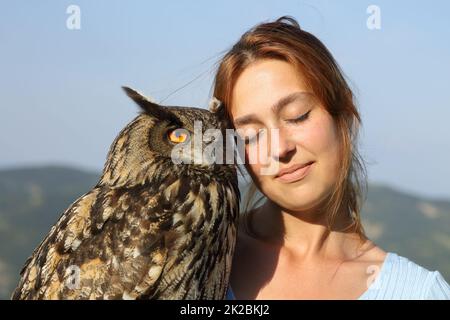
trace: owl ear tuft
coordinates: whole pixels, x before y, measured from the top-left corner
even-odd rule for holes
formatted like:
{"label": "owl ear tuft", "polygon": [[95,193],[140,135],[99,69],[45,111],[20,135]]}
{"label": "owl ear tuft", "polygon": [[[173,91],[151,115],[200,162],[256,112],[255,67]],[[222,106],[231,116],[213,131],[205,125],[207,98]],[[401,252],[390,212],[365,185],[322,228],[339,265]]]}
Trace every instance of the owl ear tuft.
{"label": "owl ear tuft", "polygon": [[131,98],[138,103],[142,101],[143,102],[156,104],[156,102],[151,98],[142,94],[139,92],[131,88],[126,86],[122,86],[122,88],[130,98]]}
{"label": "owl ear tuft", "polygon": [[147,113],[155,117],[159,118],[163,118],[168,115],[167,114],[164,107],[156,103],[153,99],[142,94],[135,90],[125,86],[122,86],[122,88],[129,97],[136,103]]}
{"label": "owl ear tuft", "polygon": [[223,103],[215,97],[212,97],[209,103],[209,110],[214,113],[218,113],[223,107]]}

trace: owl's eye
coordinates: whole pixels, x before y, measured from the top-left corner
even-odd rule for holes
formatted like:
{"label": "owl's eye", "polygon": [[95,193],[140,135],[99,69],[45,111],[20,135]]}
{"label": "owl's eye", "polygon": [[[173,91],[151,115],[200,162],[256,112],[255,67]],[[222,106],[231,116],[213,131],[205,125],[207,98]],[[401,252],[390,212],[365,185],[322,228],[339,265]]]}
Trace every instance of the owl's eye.
{"label": "owl's eye", "polygon": [[171,142],[176,143],[182,143],[186,141],[189,137],[189,134],[187,130],[186,129],[178,128],[177,129],[169,131],[168,133],[168,137]]}

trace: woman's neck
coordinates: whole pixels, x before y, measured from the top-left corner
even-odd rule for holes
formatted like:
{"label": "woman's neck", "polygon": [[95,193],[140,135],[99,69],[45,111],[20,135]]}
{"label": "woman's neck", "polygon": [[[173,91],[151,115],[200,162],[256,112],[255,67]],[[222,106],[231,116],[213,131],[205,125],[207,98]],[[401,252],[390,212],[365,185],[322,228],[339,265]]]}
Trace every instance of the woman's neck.
{"label": "woman's neck", "polygon": [[269,244],[281,247],[302,260],[331,259],[345,260],[353,258],[359,254],[358,249],[360,247],[362,240],[355,232],[346,231],[345,228],[351,224],[351,217],[343,212],[338,213],[334,222],[329,229],[328,227],[327,214],[320,210],[310,210],[302,212],[290,212],[281,208],[269,200],[267,200],[262,207],[255,209],[255,213],[251,218],[251,228],[257,236],[262,238]]}

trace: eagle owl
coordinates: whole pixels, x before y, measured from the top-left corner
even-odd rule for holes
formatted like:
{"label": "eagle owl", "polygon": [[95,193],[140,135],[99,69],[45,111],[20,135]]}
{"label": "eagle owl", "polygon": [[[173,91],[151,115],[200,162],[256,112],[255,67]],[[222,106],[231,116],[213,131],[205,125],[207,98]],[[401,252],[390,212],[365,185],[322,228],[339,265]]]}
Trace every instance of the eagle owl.
{"label": "eagle owl", "polygon": [[[142,109],[139,115],[122,130],[112,144],[100,180],[94,188],[75,201],[62,215],[46,237],[27,260],[21,272],[21,279],[12,296],[13,299],[223,299],[226,293],[235,242],[240,199],[236,169],[236,165],[205,162],[175,163],[172,151],[175,146],[186,145],[195,138],[194,122],[199,120],[204,127],[202,132],[208,129],[225,130],[227,124],[220,115],[224,108],[217,99],[210,107],[210,111],[197,108],[160,105],[130,88],[122,87],[125,91]],[[198,150],[188,148],[187,156],[193,158]],[[209,144],[202,140],[199,148],[203,149]]]}

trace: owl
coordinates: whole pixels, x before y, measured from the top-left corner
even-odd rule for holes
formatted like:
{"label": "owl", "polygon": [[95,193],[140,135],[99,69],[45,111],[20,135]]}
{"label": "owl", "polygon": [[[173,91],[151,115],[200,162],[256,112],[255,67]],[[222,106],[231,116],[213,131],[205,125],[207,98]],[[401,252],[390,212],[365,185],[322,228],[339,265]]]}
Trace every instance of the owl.
{"label": "owl", "polygon": [[[226,292],[236,237],[240,198],[236,168],[234,164],[225,164],[196,156],[214,143],[204,137],[197,139],[209,130],[223,133],[228,125],[223,116],[223,105],[216,99],[210,106],[210,110],[188,107],[160,105],[136,91],[127,87],[123,87],[128,96],[140,106],[141,110],[138,116],[122,130],[111,145],[101,177],[95,187],[75,201],[62,215],[45,238],[28,259],[22,269],[20,281],[11,299],[224,299]],[[195,125],[200,123],[204,126],[196,131]],[[215,145],[226,146],[223,140]]]}

